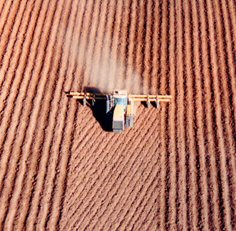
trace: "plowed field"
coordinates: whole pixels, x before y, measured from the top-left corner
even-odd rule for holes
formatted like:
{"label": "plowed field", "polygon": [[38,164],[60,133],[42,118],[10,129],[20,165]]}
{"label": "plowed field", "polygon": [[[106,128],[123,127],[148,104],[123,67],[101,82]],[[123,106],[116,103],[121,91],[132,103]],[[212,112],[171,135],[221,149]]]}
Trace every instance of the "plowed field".
{"label": "plowed field", "polygon": [[[86,230],[236,230],[236,44],[236,2],[232,0],[167,1],[154,0],[0,0],[0,208],[0,230]],[[169,94],[173,96],[171,104],[163,104],[159,110],[154,108],[148,109],[141,104],[138,109],[135,127],[118,134],[104,131],[94,117],[90,108],[81,106],[76,100],[67,98],[64,92],[70,90],[79,91],[86,86],[93,86],[106,91],[125,88],[134,93]]]}

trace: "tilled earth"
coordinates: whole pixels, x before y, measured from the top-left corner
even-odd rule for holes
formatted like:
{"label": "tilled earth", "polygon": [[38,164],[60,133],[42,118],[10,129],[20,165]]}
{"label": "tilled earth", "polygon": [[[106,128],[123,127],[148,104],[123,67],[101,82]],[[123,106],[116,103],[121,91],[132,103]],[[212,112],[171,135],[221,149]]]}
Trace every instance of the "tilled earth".
{"label": "tilled earth", "polygon": [[[236,2],[232,0],[169,1],[153,0],[13,0],[1,0],[0,5],[0,205],[0,230],[45,230],[192,230],[236,230],[236,45]],[[76,101],[66,97],[65,91],[80,91],[87,86],[93,86],[102,90],[127,89],[131,92],[172,95],[172,103],[162,104],[160,109],[148,109],[140,105],[137,112],[135,127],[118,134],[104,131],[90,109],[82,106]]]}

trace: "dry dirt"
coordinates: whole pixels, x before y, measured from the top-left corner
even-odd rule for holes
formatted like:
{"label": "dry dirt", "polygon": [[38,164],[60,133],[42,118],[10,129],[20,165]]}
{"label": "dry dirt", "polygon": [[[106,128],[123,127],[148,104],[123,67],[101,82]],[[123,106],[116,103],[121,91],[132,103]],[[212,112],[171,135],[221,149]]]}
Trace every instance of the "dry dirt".
{"label": "dry dirt", "polygon": [[[86,0],[1,0],[0,5],[0,204],[0,230],[45,230],[166,230],[236,230],[236,46],[236,2],[232,0],[169,1],[153,0]],[[171,94],[173,99],[170,105],[163,104],[160,110],[138,107],[135,127],[120,134],[109,133],[102,130],[89,108],[83,107],[76,101],[66,97],[64,91],[81,89],[91,85],[103,89],[126,88],[133,92],[148,93]]]}

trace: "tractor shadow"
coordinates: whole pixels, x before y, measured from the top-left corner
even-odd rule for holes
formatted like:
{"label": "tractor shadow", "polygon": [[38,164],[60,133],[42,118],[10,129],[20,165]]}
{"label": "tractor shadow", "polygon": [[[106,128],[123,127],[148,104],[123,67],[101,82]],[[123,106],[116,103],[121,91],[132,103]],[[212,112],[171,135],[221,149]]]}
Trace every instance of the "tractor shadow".
{"label": "tractor shadow", "polygon": [[[112,132],[112,123],[114,108],[112,108],[107,114],[106,111],[106,100],[104,99],[99,99],[101,100],[96,100],[92,106],[91,100],[90,102],[89,100],[87,105],[92,111],[93,115],[100,125],[103,130],[108,132]],[[84,87],[84,92],[96,94],[103,94],[98,88],[92,87]],[[80,99],[79,101],[82,106],[83,104],[83,103]]]}

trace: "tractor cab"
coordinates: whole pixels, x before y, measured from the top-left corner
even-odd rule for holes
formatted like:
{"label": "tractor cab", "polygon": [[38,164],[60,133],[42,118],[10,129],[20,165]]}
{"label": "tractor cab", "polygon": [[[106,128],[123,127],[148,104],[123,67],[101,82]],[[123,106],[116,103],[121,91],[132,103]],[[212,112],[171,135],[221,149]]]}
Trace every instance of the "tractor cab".
{"label": "tractor cab", "polygon": [[128,95],[126,90],[116,90],[113,92],[114,102],[114,107],[115,105],[113,116],[113,123],[112,127],[114,132],[122,132],[125,128],[125,114],[127,109],[128,99]]}

